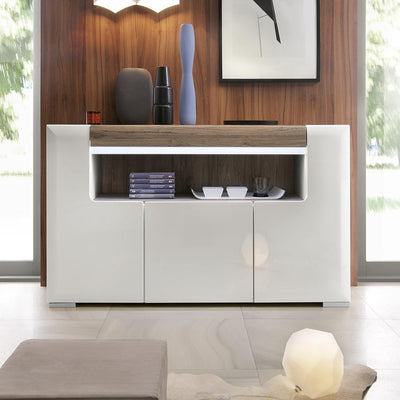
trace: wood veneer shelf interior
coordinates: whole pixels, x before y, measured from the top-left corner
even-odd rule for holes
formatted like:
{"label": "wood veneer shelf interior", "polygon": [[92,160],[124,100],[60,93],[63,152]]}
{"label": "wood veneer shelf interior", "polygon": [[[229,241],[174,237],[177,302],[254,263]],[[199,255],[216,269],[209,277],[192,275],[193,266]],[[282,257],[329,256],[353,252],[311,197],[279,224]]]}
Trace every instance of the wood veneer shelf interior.
{"label": "wood veneer shelf interior", "polygon": [[285,190],[287,196],[293,196],[304,200],[305,186],[305,172],[306,156],[302,155],[92,155],[93,165],[96,172],[96,197],[107,196],[112,198],[114,196],[127,197],[129,192],[129,172],[175,172],[175,190],[177,198],[192,198],[191,187],[200,192],[203,186],[247,186],[251,192],[255,176],[268,176],[270,186],[277,186]]}

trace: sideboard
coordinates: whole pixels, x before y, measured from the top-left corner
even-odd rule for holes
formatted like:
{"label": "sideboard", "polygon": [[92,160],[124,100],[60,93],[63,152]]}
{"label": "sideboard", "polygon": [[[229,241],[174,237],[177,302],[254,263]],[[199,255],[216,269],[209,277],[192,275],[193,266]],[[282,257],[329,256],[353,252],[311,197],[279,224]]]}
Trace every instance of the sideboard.
{"label": "sideboard", "polygon": [[[48,301],[51,306],[74,306],[79,303],[320,303],[326,306],[348,306],[350,298],[350,126],[129,126],[47,125],[47,247]],[[241,185],[251,187],[254,176],[268,176],[272,184],[285,188],[286,194],[282,199],[198,200],[190,192],[190,187]],[[128,200],[130,171],[141,172],[174,171],[176,176],[176,198],[163,200]]]}

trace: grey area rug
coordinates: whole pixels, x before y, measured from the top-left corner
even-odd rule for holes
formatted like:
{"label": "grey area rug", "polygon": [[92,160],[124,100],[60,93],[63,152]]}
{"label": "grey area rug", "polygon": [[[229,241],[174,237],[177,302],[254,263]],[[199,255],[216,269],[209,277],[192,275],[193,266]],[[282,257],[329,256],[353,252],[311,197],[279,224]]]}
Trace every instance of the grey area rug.
{"label": "grey area rug", "polygon": [[[261,386],[240,387],[231,385],[216,375],[208,374],[199,375],[170,373],[168,376],[168,400],[258,400],[290,400],[294,399],[299,400],[307,400],[309,397],[298,394],[294,397],[294,387],[290,386],[286,378],[281,375],[276,376],[265,383]],[[337,394],[322,397],[323,400],[361,400],[371,385],[376,381],[377,377],[376,371],[368,367],[360,365],[345,366],[343,381],[341,388]]]}

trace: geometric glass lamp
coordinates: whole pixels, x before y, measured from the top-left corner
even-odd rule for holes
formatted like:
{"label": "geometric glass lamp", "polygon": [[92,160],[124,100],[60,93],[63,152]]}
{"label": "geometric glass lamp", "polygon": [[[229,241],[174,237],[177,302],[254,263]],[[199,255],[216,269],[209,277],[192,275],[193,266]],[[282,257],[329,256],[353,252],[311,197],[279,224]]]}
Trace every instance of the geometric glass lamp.
{"label": "geometric glass lamp", "polygon": [[297,392],[305,395],[312,399],[314,399],[332,394],[337,393],[340,388],[342,382],[344,369],[343,355],[334,337],[331,333],[310,329],[304,329],[292,334],[286,345],[282,363],[287,377],[296,388]]}
{"label": "geometric glass lamp", "polygon": [[128,7],[135,5],[135,2],[132,0],[94,0],[94,4],[95,6],[99,6],[107,9],[113,12],[113,13],[117,13],[122,10]]}
{"label": "geometric glass lamp", "polygon": [[154,11],[158,13],[162,11],[167,8],[177,5],[179,5],[179,0],[135,0],[135,1],[137,5],[149,8]]}
{"label": "geometric glass lamp", "polygon": [[145,7],[150,9],[158,13],[172,6],[179,5],[179,0],[94,0],[94,5],[102,7],[107,9],[115,13],[117,13],[122,10],[128,7],[137,5]]}

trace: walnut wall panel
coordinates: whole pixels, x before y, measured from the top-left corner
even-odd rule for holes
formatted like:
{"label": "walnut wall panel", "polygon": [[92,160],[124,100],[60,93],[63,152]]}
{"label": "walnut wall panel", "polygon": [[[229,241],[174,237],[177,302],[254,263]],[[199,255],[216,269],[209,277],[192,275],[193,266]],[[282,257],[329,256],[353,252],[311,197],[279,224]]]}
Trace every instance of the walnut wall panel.
{"label": "walnut wall panel", "polygon": [[85,68],[84,72],[85,84],[85,109],[80,111],[82,122],[84,122],[85,114],[85,110],[101,110],[103,122],[112,123],[118,123],[115,108],[115,79],[120,69],[119,56],[119,48],[116,44],[120,38],[116,29],[116,21],[114,15],[110,16],[105,14],[100,7],[94,7],[92,1],[86,1],[85,36],[84,44],[85,56]]}
{"label": "walnut wall panel", "polygon": [[43,286],[46,282],[46,124],[68,123],[73,124],[85,122],[81,111],[85,109],[85,17],[86,11],[85,2],[66,0],[44,0],[41,4],[41,142],[40,146],[41,150],[41,282]]}
{"label": "walnut wall panel", "polygon": [[[351,124],[352,134],[352,284],[357,283],[356,202],[356,167],[357,163],[356,144],[356,94],[357,0],[321,0],[321,82],[314,83],[218,83],[218,0],[181,0],[180,6],[171,8],[157,14],[140,7],[132,7],[115,15],[93,5],[93,0],[42,0],[42,116],[42,281],[42,285],[46,283],[45,178],[45,125],[49,123],[84,123],[86,109],[98,109],[102,111],[103,123],[112,124],[117,123],[114,100],[115,79],[120,69],[127,67],[141,67],[150,70],[154,82],[157,65],[169,65],[175,98],[174,119],[178,122],[179,95],[181,72],[179,49],[179,28],[182,23],[194,23],[196,42],[194,73],[197,101],[197,124],[222,124],[225,119],[273,119],[284,125],[323,124]],[[117,173],[119,168],[115,165],[109,165]],[[120,169],[127,167],[121,164]]]}

